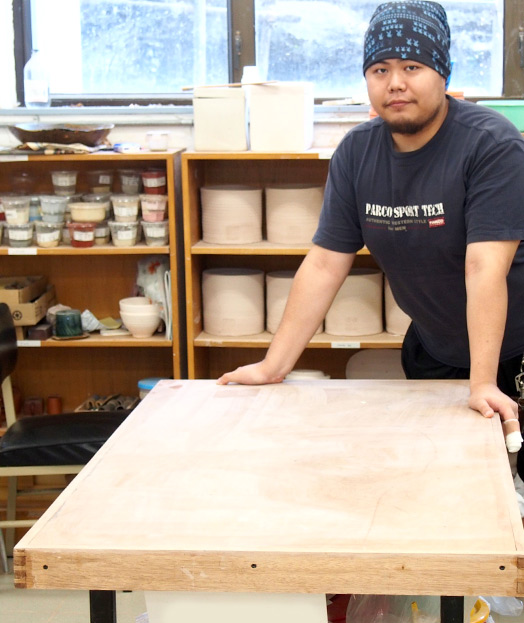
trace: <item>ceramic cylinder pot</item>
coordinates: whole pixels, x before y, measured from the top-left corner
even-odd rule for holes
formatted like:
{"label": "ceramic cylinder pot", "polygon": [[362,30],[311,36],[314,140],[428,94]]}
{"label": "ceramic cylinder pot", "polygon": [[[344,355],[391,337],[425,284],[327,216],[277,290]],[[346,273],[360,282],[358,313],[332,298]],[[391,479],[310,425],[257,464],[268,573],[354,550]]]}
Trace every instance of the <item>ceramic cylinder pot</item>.
{"label": "ceramic cylinder pot", "polygon": [[264,272],[256,269],[219,268],[204,270],[202,276],[203,318],[203,327],[205,332],[215,335],[224,336],[241,336],[258,334],[264,331]]}
{"label": "ceramic cylinder pot", "polygon": [[267,238],[269,242],[287,244],[307,244],[311,242],[317,227],[323,200],[324,190],[323,186],[311,186],[296,185],[292,186],[281,186],[267,187],[265,191],[266,195],[266,206]]}
{"label": "ceramic cylinder pot", "polygon": [[395,300],[387,278],[384,279],[384,295],[385,315],[386,331],[391,334],[396,335],[405,335],[412,319],[399,307]]}
{"label": "ceramic cylinder pot", "polygon": [[204,242],[219,244],[248,244],[262,241],[262,189],[233,185],[231,186],[210,186],[201,188],[202,216],[202,238]]}
{"label": "ceramic cylinder pot", "polygon": [[60,337],[74,337],[81,336],[83,333],[81,318],[81,314],[79,310],[72,309],[70,310],[60,310],[56,312],[55,336]]}
{"label": "ceramic cylinder pot", "polygon": [[[295,274],[295,271],[275,271],[266,274],[266,331],[275,334],[281,321]],[[322,332],[323,328],[323,321],[317,329],[316,334]]]}
{"label": "ceramic cylinder pot", "polygon": [[383,273],[375,269],[357,268],[352,270],[342,285],[326,315],[325,322],[325,332],[332,335],[360,336],[377,334],[383,332]]}

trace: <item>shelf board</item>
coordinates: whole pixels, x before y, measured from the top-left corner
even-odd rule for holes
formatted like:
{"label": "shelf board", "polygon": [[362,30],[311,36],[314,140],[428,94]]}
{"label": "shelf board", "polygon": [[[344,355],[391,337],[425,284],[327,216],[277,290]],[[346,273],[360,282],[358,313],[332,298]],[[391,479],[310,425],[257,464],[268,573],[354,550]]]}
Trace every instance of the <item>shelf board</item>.
{"label": "shelf board", "polygon": [[25,347],[29,348],[33,347],[52,348],[84,348],[107,347],[115,348],[126,347],[172,347],[172,340],[166,339],[165,334],[155,335],[149,338],[137,338],[130,336],[113,337],[109,336],[102,336],[96,333],[86,338],[75,340],[56,340],[51,338],[43,341],[37,340],[21,340],[17,342],[19,347]]}
{"label": "shelf board", "polygon": [[291,159],[296,160],[308,160],[330,159],[333,153],[334,149],[326,149],[322,150],[310,150],[302,152],[259,152],[247,151],[225,152],[191,152],[187,151],[183,153],[182,158],[189,160],[287,160]]}
{"label": "shelf board", "polygon": [[14,151],[10,153],[4,153],[0,152],[0,162],[21,162],[25,161],[30,162],[62,162],[66,161],[77,162],[102,161],[121,160],[127,161],[138,160],[165,161],[167,157],[176,154],[181,153],[184,149],[176,149],[159,152],[141,151],[134,153],[121,153],[112,151],[102,150],[91,153],[83,154],[19,154]]}
{"label": "shelf board", "polygon": [[[200,241],[191,246],[191,253],[194,255],[307,255],[313,244],[299,244],[295,245],[271,243],[265,240],[260,242],[247,244],[224,244],[224,245]],[[357,252],[358,255],[370,255],[369,250],[365,247]]]}
{"label": "shelf board", "polygon": [[90,247],[81,248],[68,245],[60,245],[56,247],[48,248],[43,248],[34,246],[28,247],[16,248],[0,246],[0,255],[29,255],[27,256],[41,255],[79,255],[83,256],[96,255],[135,255],[158,254],[169,254],[169,246],[149,246],[144,243],[140,243],[130,247],[115,246],[111,244],[97,245]]}
{"label": "shelf board", "polygon": [[[401,348],[404,337],[383,332],[375,335],[357,336],[335,336],[322,333],[314,335],[307,348],[357,349],[362,348]],[[268,348],[274,336],[268,332],[247,336],[233,337],[212,335],[202,331],[194,340],[194,347],[227,347],[250,348]]]}

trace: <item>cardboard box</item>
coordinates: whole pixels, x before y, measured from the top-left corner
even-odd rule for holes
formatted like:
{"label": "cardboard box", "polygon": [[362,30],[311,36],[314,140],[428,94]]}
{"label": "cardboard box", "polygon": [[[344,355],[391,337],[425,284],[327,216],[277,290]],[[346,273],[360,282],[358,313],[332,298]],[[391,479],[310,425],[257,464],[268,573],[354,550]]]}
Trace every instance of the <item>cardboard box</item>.
{"label": "cardboard box", "polygon": [[196,151],[244,151],[248,149],[247,138],[247,125],[245,91],[241,88],[229,88],[197,87],[194,92],[193,104],[194,116],[194,147]]}
{"label": "cardboard box", "polygon": [[273,84],[255,85],[249,87],[250,146],[252,151],[267,152],[301,152],[310,148],[313,141],[314,115],[314,106],[313,83],[307,82],[277,82]]}
{"label": "cardboard box", "polygon": [[8,303],[15,326],[25,326],[34,325],[40,321],[46,314],[48,308],[56,302],[56,295],[54,286],[50,285],[41,295],[32,302],[24,303]]}
{"label": "cardboard box", "polygon": [[0,302],[4,302],[8,304],[16,304],[27,303],[37,298],[46,290],[47,282],[47,278],[43,276],[15,276],[0,278]]}

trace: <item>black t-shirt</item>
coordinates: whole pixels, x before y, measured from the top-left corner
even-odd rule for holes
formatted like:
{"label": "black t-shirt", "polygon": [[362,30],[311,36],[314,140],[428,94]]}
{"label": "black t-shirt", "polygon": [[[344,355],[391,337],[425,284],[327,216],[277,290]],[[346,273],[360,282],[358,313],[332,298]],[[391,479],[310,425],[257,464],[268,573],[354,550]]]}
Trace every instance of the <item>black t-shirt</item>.
{"label": "black t-shirt", "polygon": [[[451,366],[469,367],[469,349],[466,320],[465,262],[466,245],[470,242],[524,239],[524,140],[514,125],[499,114],[483,106],[449,98],[449,111],[444,123],[431,141],[417,151],[405,153],[395,152],[388,128],[380,118],[357,126],[344,137],[332,157],[319,226],[313,240],[319,246],[340,252],[353,253],[366,245],[388,278],[397,303],[413,320],[415,329],[426,349],[433,357]],[[524,247],[521,243],[508,277],[508,315],[501,356],[504,360],[524,352]]]}

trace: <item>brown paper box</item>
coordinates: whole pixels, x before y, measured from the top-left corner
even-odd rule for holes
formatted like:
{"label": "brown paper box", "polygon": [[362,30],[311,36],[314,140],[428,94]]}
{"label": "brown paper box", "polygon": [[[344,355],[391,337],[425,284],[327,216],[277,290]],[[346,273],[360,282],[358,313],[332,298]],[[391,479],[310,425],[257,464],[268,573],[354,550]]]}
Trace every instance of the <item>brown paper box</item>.
{"label": "brown paper box", "polygon": [[[14,276],[0,278],[0,302],[4,302],[8,304],[15,304],[28,303],[34,300],[45,292],[47,284],[47,278],[43,276]],[[14,289],[6,289],[6,286],[17,284],[24,286]]]}
{"label": "brown paper box", "polygon": [[28,303],[12,304],[8,304],[14,321],[15,326],[24,326],[33,325],[39,322],[45,315],[49,307],[55,303],[56,295],[54,286],[50,285],[43,294],[33,301]]}

